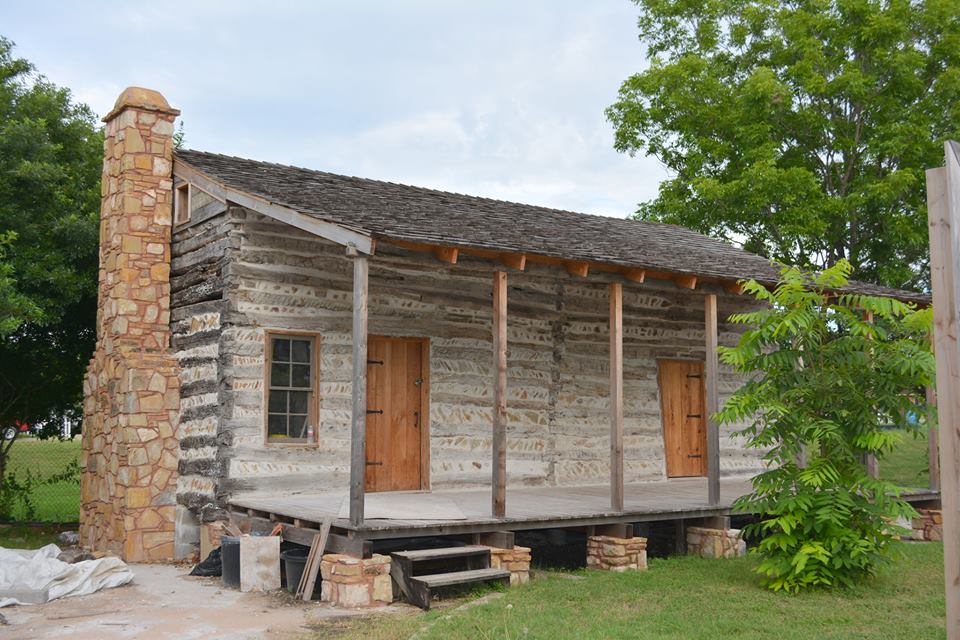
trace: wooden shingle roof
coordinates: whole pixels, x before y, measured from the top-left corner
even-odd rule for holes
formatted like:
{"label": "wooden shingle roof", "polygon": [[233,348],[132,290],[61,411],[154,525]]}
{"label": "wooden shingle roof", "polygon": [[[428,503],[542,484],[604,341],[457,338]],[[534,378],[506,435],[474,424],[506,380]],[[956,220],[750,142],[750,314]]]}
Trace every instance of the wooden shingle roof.
{"label": "wooden shingle roof", "polygon": [[[396,240],[428,245],[532,255],[654,271],[715,281],[753,279],[770,284],[778,280],[778,268],[765,258],[677,225],[600,216],[440,191],[192,150],[177,150],[175,158],[219,183],[326,222],[334,223],[377,239]],[[927,303],[929,296],[866,283],[850,282],[849,291]]]}

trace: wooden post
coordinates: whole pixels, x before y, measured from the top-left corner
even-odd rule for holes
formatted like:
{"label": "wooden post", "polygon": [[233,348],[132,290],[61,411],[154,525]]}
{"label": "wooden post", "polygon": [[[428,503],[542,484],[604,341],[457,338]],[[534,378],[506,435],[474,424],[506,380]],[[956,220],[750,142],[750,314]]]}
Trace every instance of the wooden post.
{"label": "wooden post", "polygon": [[705,385],[707,424],[707,450],[708,502],[711,506],[718,505],[720,501],[720,485],[719,428],[715,415],[719,410],[718,371],[719,367],[717,300],[716,294],[708,293],[705,297],[705,333],[706,337],[705,362]]}
{"label": "wooden post", "polygon": [[940,461],[945,577],[946,624],[948,640],[960,640],[960,500],[960,430],[960,352],[958,348],[958,287],[960,283],[960,249],[957,236],[960,231],[960,162],[953,147],[956,143],[946,142],[946,167],[926,171],[934,324],[934,348],[936,359],[938,410],[940,437]]}
{"label": "wooden post", "polygon": [[368,314],[368,260],[366,255],[353,251],[354,272],[353,277],[353,291],[352,356],[353,360],[352,389],[352,416],[350,486],[350,523],[355,526],[362,525],[364,518],[364,501],[366,458],[367,364]]}
{"label": "wooden post", "polygon": [[507,364],[507,272],[495,271],[493,279],[493,340],[495,376],[493,397],[494,401],[492,444],[492,513],[495,518],[505,518],[506,466],[506,388]]}
{"label": "wooden post", "polygon": [[610,401],[611,489],[611,507],[613,511],[622,512],[624,508],[624,461],[623,438],[623,343],[622,320],[622,283],[614,282],[609,284],[610,294]]}

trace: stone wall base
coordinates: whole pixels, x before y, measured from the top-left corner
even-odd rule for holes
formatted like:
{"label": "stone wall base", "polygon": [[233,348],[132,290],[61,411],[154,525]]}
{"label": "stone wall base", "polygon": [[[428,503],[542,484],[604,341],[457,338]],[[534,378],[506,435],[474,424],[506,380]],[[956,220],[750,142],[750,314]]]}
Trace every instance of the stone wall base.
{"label": "stone wall base", "polygon": [[620,572],[631,570],[647,570],[647,553],[646,549],[647,539],[642,537],[620,538],[609,536],[588,536],[587,541],[587,568],[601,570]]}
{"label": "stone wall base", "polygon": [[924,541],[940,541],[943,539],[942,510],[937,509],[917,508],[918,517],[913,519],[911,523],[912,533],[904,537],[915,540]]}
{"label": "stone wall base", "polygon": [[491,561],[491,568],[509,570],[511,574],[510,582],[511,586],[522,584],[529,582],[530,576],[531,549],[526,547],[515,546],[511,549],[506,549],[490,547]]}
{"label": "stone wall base", "polygon": [[341,554],[325,554],[322,559],[321,566],[322,583],[321,588],[321,600],[330,603],[334,606],[346,608],[358,608],[389,605],[393,599],[393,589],[390,574],[391,560],[389,556],[374,554],[371,558],[363,559]]}
{"label": "stone wall base", "polygon": [[706,558],[732,558],[744,556],[746,552],[746,543],[742,538],[741,531],[737,529],[716,529],[701,527],[687,527],[687,554]]}

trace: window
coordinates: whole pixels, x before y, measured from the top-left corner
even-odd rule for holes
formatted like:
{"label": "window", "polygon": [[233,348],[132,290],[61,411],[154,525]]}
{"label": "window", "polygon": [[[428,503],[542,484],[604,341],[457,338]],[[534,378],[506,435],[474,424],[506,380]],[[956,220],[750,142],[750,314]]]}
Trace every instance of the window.
{"label": "window", "polygon": [[310,444],[316,441],[316,420],[315,371],[316,337],[307,335],[268,334],[267,351],[267,441],[271,443],[289,443]]}
{"label": "window", "polygon": [[174,212],[174,220],[175,224],[181,224],[189,221],[191,214],[191,204],[190,183],[185,183],[178,186],[175,191]]}

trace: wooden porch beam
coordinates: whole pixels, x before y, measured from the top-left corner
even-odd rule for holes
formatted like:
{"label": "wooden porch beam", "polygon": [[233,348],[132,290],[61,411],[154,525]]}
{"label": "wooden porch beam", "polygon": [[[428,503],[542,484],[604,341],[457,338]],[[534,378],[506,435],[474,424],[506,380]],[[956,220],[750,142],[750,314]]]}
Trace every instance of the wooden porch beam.
{"label": "wooden porch beam", "polygon": [[624,270],[623,275],[626,280],[637,283],[644,283],[646,275],[646,270],[640,269],[631,269],[629,268]]}
{"label": "wooden porch beam", "polygon": [[943,523],[947,640],[960,640],[960,493],[960,375],[960,346],[958,342],[958,287],[960,283],[960,248],[957,235],[960,230],[960,162],[952,147],[954,143],[947,141],[945,145],[946,167],[926,171],[932,296],[934,317],[934,347],[936,364],[937,397],[940,455],[940,481]]}
{"label": "wooden porch beam", "polygon": [[584,278],[588,276],[590,265],[588,262],[576,261],[569,261],[565,263],[565,268],[568,274],[578,277]]}
{"label": "wooden porch beam", "polygon": [[719,427],[715,415],[719,410],[718,373],[719,367],[717,298],[716,294],[710,293],[705,296],[705,385],[707,428],[707,454],[708,500],[710,506],[719,505],[720,499]]}
{"label": "wooden porch beam", "polygon": [[520,271],[524,271],[525,269],[527,257],[526,254],[520,253],[505,253],[500,256],[500,262],[510,268]]}
{"label": "wooden porch beam", "polygon": [[493,277],[493,334],[494,368],[495,374],[493,400],[492,467],[492,513],[495,518],[505,518],[506,466],[506,389],[507,367],[507,274],[502,271],[495,271]]}
{"label": "wooden porch beam", "polygon": [[624,509],[624,462],[623,439],[623,342],[622,319],[622,283],[614,282],[609,284],[610,296],[610,317],[609,321],[610,341],[610,436],[611,458],[610,466],[611,474],[611,510],[621,513]]}
{"label": "wooden porch beam", "polygon": [[349,509],[350,521],[353,526],[360,526],[364,520],[364,511],[366,456],[367,368],[368,312],[368,258],[361,253],[354,252],[353,259],[354,272],[353,276],[352,367],[351,461],[350,470],[350,502]]}
{"label": "wooden porch beam", "polygon": [[672,279],[676,286],[680,288],[692,290],[696,288],[697,282],[697,276],[674,275]]}
{"label": "wooden porch beam", "polygon": [[433,250],[434,256],[439,260],[451,264],[456,264],[459,254],[459,248],[453,247],[438,247]]}

